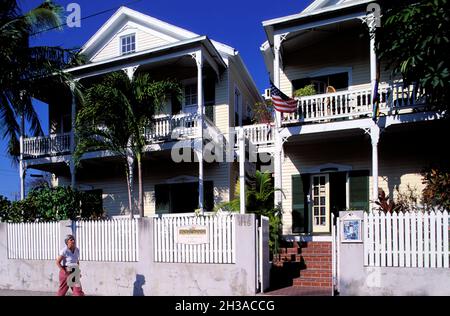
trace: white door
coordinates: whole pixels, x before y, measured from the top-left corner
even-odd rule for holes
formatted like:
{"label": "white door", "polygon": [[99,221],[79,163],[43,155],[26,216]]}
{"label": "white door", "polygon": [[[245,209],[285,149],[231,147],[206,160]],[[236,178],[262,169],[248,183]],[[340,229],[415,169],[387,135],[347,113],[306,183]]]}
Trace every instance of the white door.
{"label": "white door", "polygon": [[330,232],[330,215],[329,180],[329,174],[322,174],[320,175],[313,175],[311,181],[312,186],[311,189],[311,194],[312,200],[311,200],[313,227],[313,233],[323,233]]}

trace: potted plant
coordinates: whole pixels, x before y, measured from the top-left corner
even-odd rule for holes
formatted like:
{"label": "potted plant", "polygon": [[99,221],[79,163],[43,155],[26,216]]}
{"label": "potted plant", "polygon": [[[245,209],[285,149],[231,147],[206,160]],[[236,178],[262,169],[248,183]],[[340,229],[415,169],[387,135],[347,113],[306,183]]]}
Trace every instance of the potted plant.
{"label": "potted plant", "polygon": [[307,85],[302,88],[299,89],[294,92],[294,96],[296,97],[300,97],[309,96],[317,94],[317,93],[313,84],[309,84],[311,85]]}

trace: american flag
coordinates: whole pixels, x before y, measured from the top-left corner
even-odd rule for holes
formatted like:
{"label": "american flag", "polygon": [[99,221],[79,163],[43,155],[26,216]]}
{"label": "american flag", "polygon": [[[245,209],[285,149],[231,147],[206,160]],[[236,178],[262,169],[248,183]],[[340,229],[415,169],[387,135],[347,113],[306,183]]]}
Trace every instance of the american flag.
{"label": "american flag", "polygon": [[275,110],[276,110],[282,113],[292,113],[297,111],[297,100],[291,98],[287,96],[281,91],[271,82],[271,96],[272,100]]}

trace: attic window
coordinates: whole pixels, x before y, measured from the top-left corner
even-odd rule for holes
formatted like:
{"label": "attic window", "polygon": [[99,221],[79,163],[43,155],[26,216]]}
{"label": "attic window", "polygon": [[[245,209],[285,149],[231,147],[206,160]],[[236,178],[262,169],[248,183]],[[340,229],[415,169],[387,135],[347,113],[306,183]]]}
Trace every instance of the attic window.
{"label": "attic window", "polygon": [[131,34],[129,35],[128,35],[121,37],[121,54],[123,55],[133,53],[137,50],[136,49],[135,34]]}

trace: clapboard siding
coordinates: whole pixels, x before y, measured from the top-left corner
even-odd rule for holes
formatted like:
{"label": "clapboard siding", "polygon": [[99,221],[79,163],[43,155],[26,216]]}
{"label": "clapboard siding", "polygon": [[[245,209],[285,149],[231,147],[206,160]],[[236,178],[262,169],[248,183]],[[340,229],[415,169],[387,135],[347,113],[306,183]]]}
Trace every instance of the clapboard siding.
{"label": "clapboard siding", "polygon": [[[291,82],[294,80],[308,77],[314,75],[318,72],[331,69],[347,68],[351,69],[351,88],[370,86],[370,70],[369,41],[367,37],[361,38],[356,34],[347,34],[343,33],[320,42],[306,49],[302,48],[293,53],[283,56],[283,67],[280,73],[280,86],[282,91],[288,95],[292,95],[293,89]],[[386,70],[385,63],[382,61],[381,72],[381,82],[388,82],[390,79],[390,72]]]}
{"label": "clapboard siding", "polygon": [[234,110],[235,106],[235,87],[237,87],[241,93],[242,101],[243,108],[242,109],[244,119],[247,115],[247,109],[248,107],[252,108],[255,103],[260,101],[254,97],[254,95],[250,89],[245,83],[243,79],[243,74],[245,70],[239,67],[238,63],[233,60],[233,58],[229,58],[229,70],[230,74],[229,91],[230,109],[229,118],[231,126],[235,126],[239,124],[235,120]]}
{"label": "clapboard siding", "polygon": [[[362,135],[340,140],[318,142],[305,144],[285,143],[285,158],[283,162],[282,178],[283,184],[283,234],[292,234],[292,191],[291,184],[293,175],[308,173],[310,169],[328,163],[335,163],[350,166],[354,170],[367,170],[371,173],[371,141]],[[408,137],[405,133],[394,135],[384,135],[381,140],[379,148],[379,186],[388,194],[393,194],[395,185],[399,187],[400,192],[405,192],[409,185],[420,196],[424,186],[420,172],[424,167],[429,166],[431,162],[439,161],[439,157],[445,154],[441,151],[425,152],[418,151],[414,141],[421,142],[414,132]],[[372,191],[372,177],[369,176],[369,195]]]}
{"label": "clapboard siding", "polygon": [[136,51],[142,51],[153,48],[165,45],[170,42],[166,40],[137,28],[131,26],[127,26],[120,32],[116,34],[108,41],[106,45],[97,52],[94,56],[91,61],[96,62],[109,59],[120,56],[120,38],[122,35],[131,33],[134,31],[136,35]]}
{"label": "clapboard siding", "polygon": [[230,123],[229,120],[229,112],[228,85],[228,69],[221,74],[220,79],[216,84],[215,93],[215,105],[214,107],[215,123],[219,130],[226,135],[228,135]]}
{"label": "clapboard siding", "polygon": [[[171,163],[164,164],[160,162],[158,163],[144,164],[143,170],[144,174],[143,179],[145,196],[144,199],[145,215],[151,215],[155,213],[155,202],[154,191],[155,185],[169,183],[173,182],[174,178],[183,176],[194,177],[194,181],[198,181],[198,163],[192,163],[179,164]],[[128,196],[125,176],[117,175],[112,176],[99,176],[95,179],[82,179],[78,181],[79,187],[83,189],[103,189],[103,206],[109,215],[118,215],[126,213],[128,209]],[[215,204],[227,201],[229,200],[229,169],[232,164],[224,163],[217,163],[213,164],[205,164],[205,181],[213,181],[214,187],[214,200]],[[59,177],[57,182],[53,184],[62,186],[70,184],[70,178]],[[137,178],[136,172],[135,189],[136,198],[138,193]]]}

